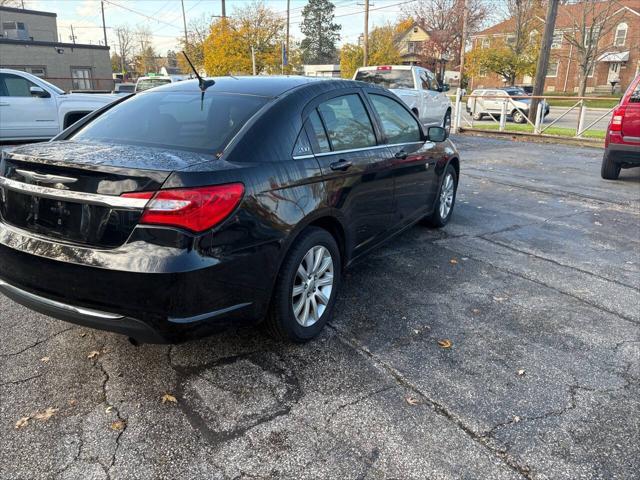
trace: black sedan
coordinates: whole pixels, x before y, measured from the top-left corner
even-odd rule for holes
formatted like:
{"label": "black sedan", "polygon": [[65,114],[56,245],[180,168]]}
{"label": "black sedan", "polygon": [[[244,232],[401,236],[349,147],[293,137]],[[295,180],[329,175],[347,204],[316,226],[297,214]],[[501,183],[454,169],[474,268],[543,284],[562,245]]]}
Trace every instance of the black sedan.
{"label": "black sedan", "polygon": [[437,228],[446,224],[452,216],[460,168],[458,153],[442,128],[433,126],[425,133],[417,119],[396,96],[382,88],[358,82],[287,77],[223,77],[207,81],[205,88],[195,80],[171,84],[120,100],[85,117],[50,142],[22,146],[3,154],[0,165],[0,292],[37,311],[81,325],[122,333],[139,342],[164,343],[198,338],[228,325],[265,320],[272,332],[283,338],[303,342],[317,335],[331,316],[344,268],[389,238],[420,221]]}

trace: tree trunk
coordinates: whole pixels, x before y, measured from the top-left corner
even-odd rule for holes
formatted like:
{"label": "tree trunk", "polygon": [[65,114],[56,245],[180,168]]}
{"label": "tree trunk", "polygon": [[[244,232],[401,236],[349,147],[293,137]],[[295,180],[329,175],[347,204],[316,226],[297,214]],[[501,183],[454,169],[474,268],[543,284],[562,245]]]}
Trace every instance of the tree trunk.
{"label": "tree trunk", "polygon": [[580,79],[578,95],[580,97],[585,96],[588,77],[587,72],[583,71],[581,71],[580,75]]}

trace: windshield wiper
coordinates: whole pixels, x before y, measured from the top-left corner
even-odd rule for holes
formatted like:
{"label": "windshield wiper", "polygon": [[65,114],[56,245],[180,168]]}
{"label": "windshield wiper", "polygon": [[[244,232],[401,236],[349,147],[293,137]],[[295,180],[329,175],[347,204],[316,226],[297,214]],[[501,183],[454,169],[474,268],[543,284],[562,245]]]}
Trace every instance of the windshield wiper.
{"label": "windshield wiper", "polygon": [[201,92],[201,112],[203,109],[203,103],[205,91],[210,87],[215,84],[215,80],[209,79],[211,80],[206,80],[201,77],[190,60],[185,51],[182,51],[182,53],[185,57],[190,66],[197,78],[199,83],[199,87]]}

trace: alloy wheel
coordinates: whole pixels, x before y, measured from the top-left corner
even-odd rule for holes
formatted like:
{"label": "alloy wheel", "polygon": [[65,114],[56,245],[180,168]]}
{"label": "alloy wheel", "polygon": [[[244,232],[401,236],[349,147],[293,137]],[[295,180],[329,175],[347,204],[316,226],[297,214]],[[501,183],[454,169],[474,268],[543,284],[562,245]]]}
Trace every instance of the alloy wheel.
{"label": "alloy wheel", "polygon": [[439,208],[440,217],[443,219],[447,218],[452,208],[454,199],[455,189],[455,184],[452,173],[447,173],[443,181],[440,195]]}
{"label": "alloy wheel", "polygon": [[326,309],[329,303],[334,282],[334,262],[330,252],[325,246],[317,245],[308,250],[297,269],[291,295],[293,312],[297,322],[304,327],[309,327],[318,321]]}

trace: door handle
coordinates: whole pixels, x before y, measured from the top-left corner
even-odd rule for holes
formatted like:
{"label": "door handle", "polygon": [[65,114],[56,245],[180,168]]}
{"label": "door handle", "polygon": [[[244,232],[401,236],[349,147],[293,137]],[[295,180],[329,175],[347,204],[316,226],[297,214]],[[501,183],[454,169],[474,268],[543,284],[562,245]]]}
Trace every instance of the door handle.
{"label": "door handle", "polygon": [[352,162],[344,160],[345,159],[340,159],[339,161],[331,163],[330,168],[335,171],[345,171],[351,167],[352,166]]}
{"label": "door handle", "polygon": [[404,160],[405,159],[408,157],[408,154],[404,149],[399,151],[394,155],[395,157],[395,158]]}
{"label": "door handle", "polygon": [[1,102],[0,101],[0,106],[10,106],[10,105],[9,103]]}

